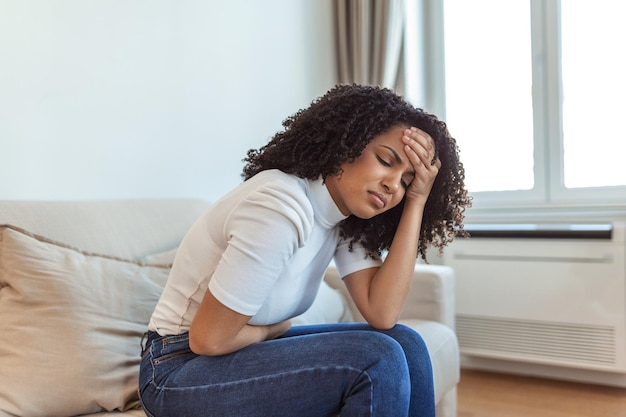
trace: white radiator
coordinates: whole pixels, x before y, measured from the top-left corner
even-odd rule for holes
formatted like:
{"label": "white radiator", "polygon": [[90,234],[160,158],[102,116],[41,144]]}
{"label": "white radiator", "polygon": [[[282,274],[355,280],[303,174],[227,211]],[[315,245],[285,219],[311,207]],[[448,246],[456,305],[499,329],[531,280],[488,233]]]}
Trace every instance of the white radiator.
{"label": "white radiator", "polygon": [[445,250],[444,263],[454,268],[456,277],[456,328],[462,354],[480,357],[529,362],[594,370],[626,373],[626,226],[621,223],[617,224],[573,225],[556,224],[512,225],[468,225],[467,230],[474,236],[469,239],[458,238]]}

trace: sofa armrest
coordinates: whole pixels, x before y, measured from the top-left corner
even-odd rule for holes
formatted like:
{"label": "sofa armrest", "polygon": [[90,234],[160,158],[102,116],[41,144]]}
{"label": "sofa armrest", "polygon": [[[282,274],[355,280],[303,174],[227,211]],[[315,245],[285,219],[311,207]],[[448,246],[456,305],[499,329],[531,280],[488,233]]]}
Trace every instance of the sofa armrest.
{"label": "sofa armrest", "polygon": [[[455,326],[455,280],[454,271],[450,266],[416,264],[413,282],[400,318],[401,320],[418,319],[439,322],[454,330]],[[347,301],[351,309],[354,321],[364,321],[363,316],[359,313],[335,267],[331,265],[326,272],[325,279],[330,286],[340,291]]]}
{"label": "sofa armrest", "polygon": [[434,321],[444,324],[453,330],[455,329],[455,278],[454,271],[450,266],[417,264],[415,270],[413,282],[403,310],[401,315],[401,319],[418,319]]}

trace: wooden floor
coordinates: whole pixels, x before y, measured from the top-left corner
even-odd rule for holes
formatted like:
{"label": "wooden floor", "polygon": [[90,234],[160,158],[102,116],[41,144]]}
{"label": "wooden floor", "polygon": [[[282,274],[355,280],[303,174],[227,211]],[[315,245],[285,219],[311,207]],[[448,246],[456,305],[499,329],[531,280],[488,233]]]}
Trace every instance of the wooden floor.
{"label": "wooden floor", "polygon": [[461,373],[461,381],[458,387],[458,417],[626,417],[626,388],[606,387],[526,377],[514,376],[464,369]]}

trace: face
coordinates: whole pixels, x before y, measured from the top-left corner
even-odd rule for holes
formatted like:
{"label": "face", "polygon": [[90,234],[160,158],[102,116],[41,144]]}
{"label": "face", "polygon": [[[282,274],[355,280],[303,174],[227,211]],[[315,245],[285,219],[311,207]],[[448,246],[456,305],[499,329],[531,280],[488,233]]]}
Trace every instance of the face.
{"label": "face", "polygon": [[373,138],[359,157],[352,163],[345,163],[341,165],[342,172],[337,175],[329,176],[325,179],[326,185],[335,203],[344,215],[354,215],[360,218],[367,219],[382,213],[398,205],[403,199],[406,189],[413,179],[415,174],[412,166],[404,150],[404,144],[402,140],[403,133],[407,126],[397,126]]}

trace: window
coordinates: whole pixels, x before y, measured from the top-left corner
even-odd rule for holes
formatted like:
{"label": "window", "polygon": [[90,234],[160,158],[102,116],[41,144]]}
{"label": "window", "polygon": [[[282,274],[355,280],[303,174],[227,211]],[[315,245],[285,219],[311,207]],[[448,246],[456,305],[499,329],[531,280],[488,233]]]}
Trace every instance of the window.
{"label": "window", "polygon": [[[473,192],[482,191],[528,190],[533,188],[532,96],[531,91],[532,81],[530,21],[530,11],[524,1],[507,1],[495,0],[478,2],[482,10],[477,10],[477,1],[446,1],[445,18],[445,52],[447,104],[446,117],[462,142],[467,145],[461,147],[466,164],[468,185]],[[508,154],[514,154],[516,158],[503,158]],[[514,175],[503,175],[509,171]]]}
{"label": "window", "polygon": [[466,182],[475,199],[475,207],[621,205],[626,204],[626,128],[621,126],[626,114],[626,67],[622,43],[626,36],[626,2],[611,0],[586,1],[582,0],[473,0],[444,0],[442,12],[445,71],[445,117],[453,136],[457,138],[466,170]]}
{"label": "window", "polygon": [[[623,152],[626,148],[623,144],[626,137],[626,131],[619,131],[618,122],[623,119],[626,108],[626,65],[623,42],[626,38],[626,26],[622,23],[626,16],[626,2],[611,0],[594,2],[592,9],[587,1],[563,1],[561,7],[563,110],[564,181],[567,188],[626,185],[626,166]],[[586,138],[593,138],[593,148],[609,150],[599,155],[591,175],[586,175],[582,167],[589,163],[590,151]],[[618,143],[622,146],[617,153],[614,145]]]}

